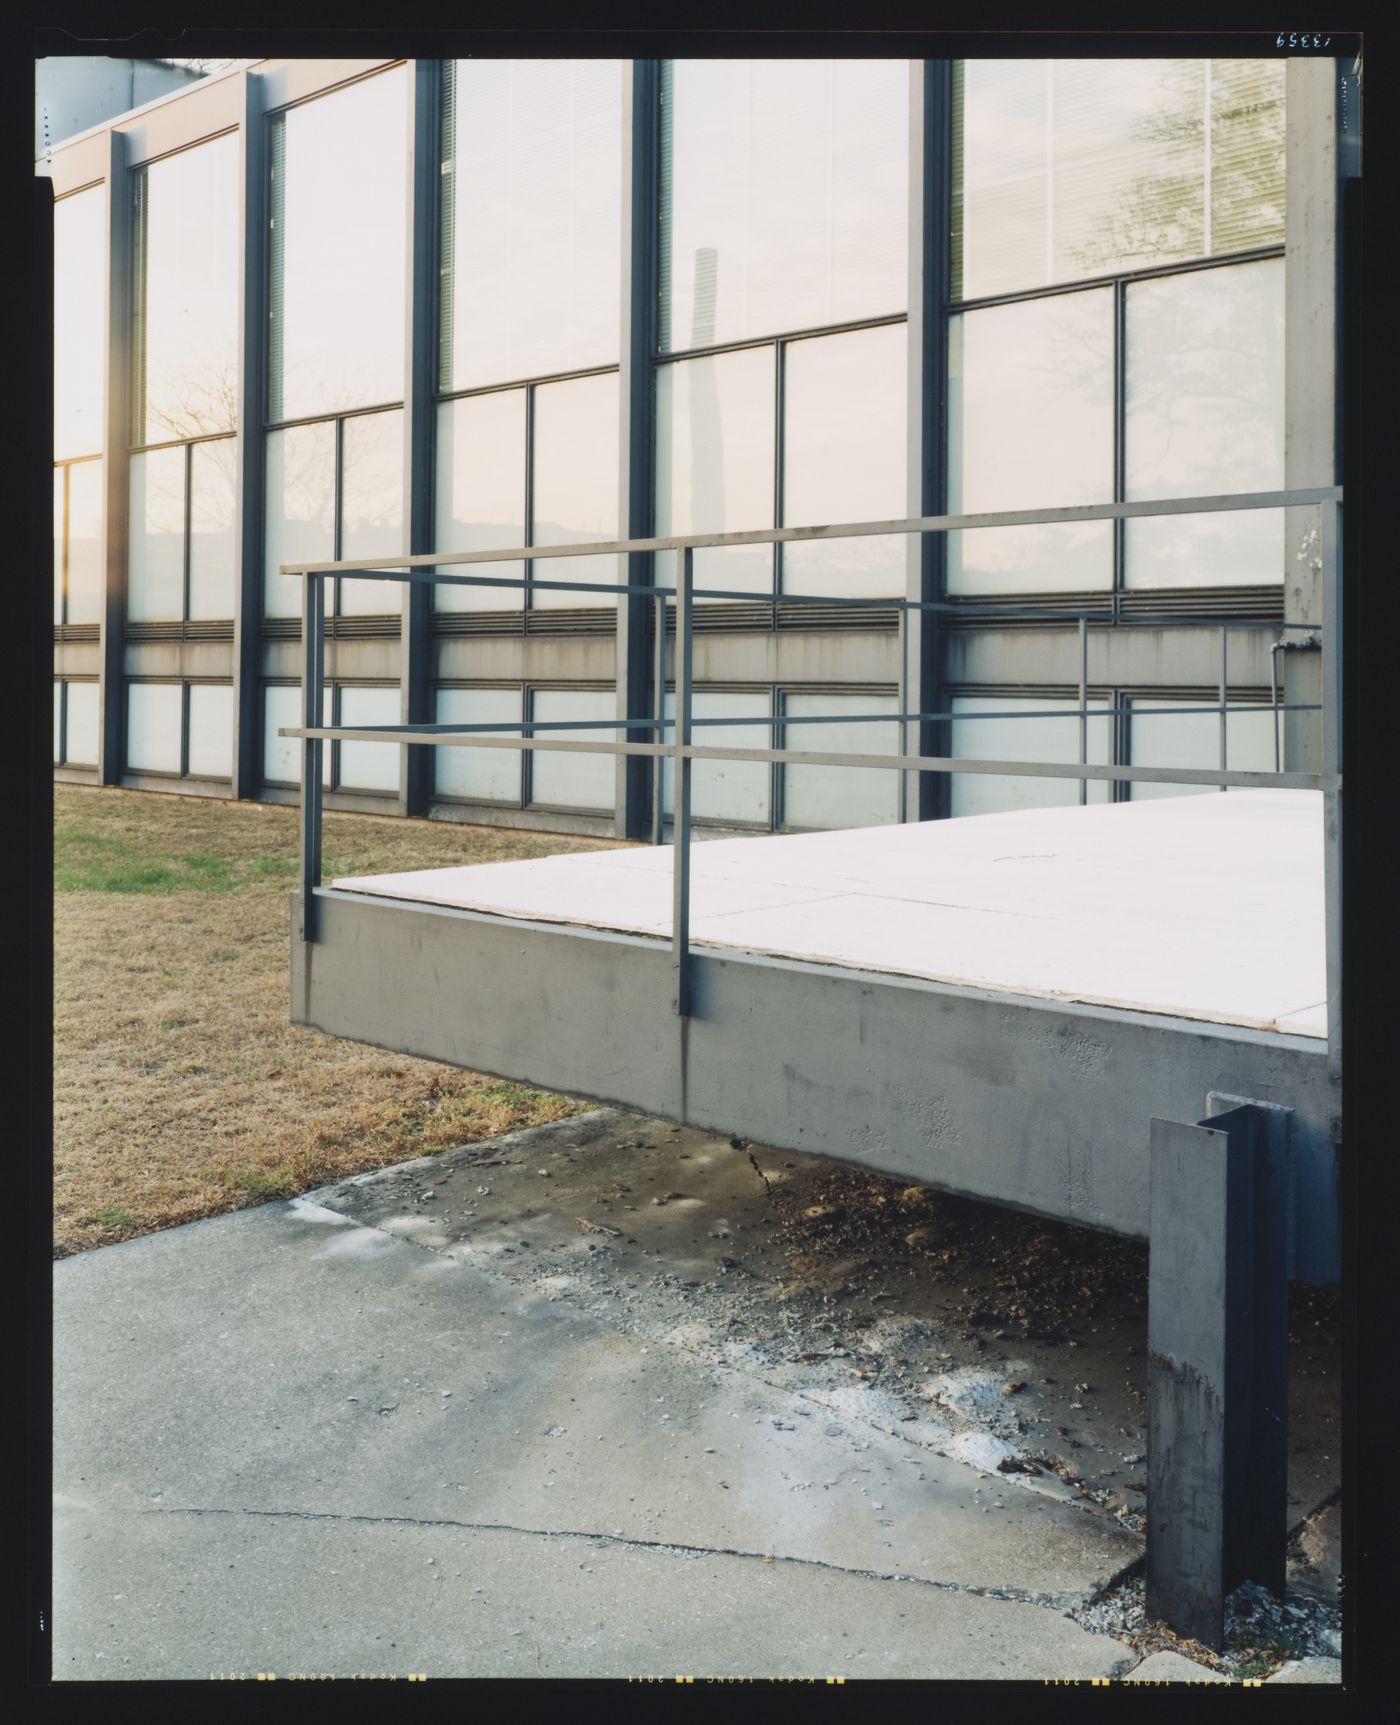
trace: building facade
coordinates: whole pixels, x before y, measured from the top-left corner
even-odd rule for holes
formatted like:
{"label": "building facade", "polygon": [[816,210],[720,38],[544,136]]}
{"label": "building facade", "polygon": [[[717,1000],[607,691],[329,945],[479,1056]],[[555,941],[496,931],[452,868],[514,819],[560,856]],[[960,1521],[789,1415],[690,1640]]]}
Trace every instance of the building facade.
{"label": "building facade", "polygon": [[[280,802],[297,800],[299,705],[301,588],[278,564],[1279,489],[1335,483],[1338,178],[1355,170],[1356,79],[1339,61],[1257,60],[262,60],[191,85],[51,148],[55,209],[54,770],[64,780]],[[1076,761],[1083,703],[1090,762],[1246,768],[1313,765],[1317,714],[1291,711],[1315,699],[1315,654],[1276,651],[1281,627],[1319,621],[1312,563],[1284,510],[700,551],[695,655],[696,717],[758,721],[709,731],[716,746],[801,747]],[[602,721],[649,716],[658,704],[646,602],[589,592],[342,581],[327,603],[328,721],[340,724]],[[340,742],[326,746],[327,807],[641,837],[653,829],[650,774],[615,757]],[[695,818],[723,830],[810,830],[1079,800],[1075,780],[872,772],[788,763],[697,762]],[[474,573],[553,582],[674,581],[673,559],[636,556],[476,566]],[[832,594],[941,601],[923,613],[776,602]],[[1087,799],[1127,797],[1129,785],[1098,782]]]}

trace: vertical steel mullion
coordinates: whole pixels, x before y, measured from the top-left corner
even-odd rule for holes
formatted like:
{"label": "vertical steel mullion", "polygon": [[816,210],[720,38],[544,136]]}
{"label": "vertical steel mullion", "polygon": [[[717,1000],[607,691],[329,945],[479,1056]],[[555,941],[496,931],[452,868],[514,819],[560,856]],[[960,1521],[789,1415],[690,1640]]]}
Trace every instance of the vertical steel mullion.
{"label": "vertical steel mullion", "polygon": [[[338,416],[334,421],[333,547],[333,560],[338,561],[342,558],[343,537],[342,530],[344,507],[344,416]],[[342,579],[337,576],[332,580],[332,601],[331,613],[334,618],[342,615]]]}
{"label": "vertical steel mullion", "polygon": [[[773,526],[778,529],[785,525],[785,424],[786,342],[778,339],[774,344],[774,465]],[[772,546],[771,593],[776,596],[783,592],[786,572],[781,541]],[[783,608],[775,604],[771,608],[771,628],[778,627]]]}
{"label": "vertical steel mullion", "polygon": [[681,751],[690,747],[692,723],[692,658],[693,550],[687,546],[678,553],[676,604],[675,695],[676,710],[672,756],[674,764],[672,969],[674,980],[673,1009],[678,1016],[689,1017],[691,1012],[689,958],[691,807],[691,759]]}
{"label": "vertical steel mullion", "polygon": [[[661,62],[641,59],[622,62],[621,244],[618,521],[620,535],[644,538],[651,533],[654,514],[655,371],[659,311]],[[615,642],[616,716],[627,721],[649,715],[656,698],[647,686],[653,671],[646,638],[652,609],[646,597],[629,594],[618,598]],[[655,781],[644,758],[618,756],[615,771],[615,829],[619,837],[645,839],[650,825],[647,810]],[[619,555],[618,579],[643,586],[653,581],[651,553]],[[624,740],[644,742],[651,733],[629,728]]]}
{"label": "vertical steel mullion", "polygon": [[[1220,642],[1219,696],[1220,702],[1219,725],[1219,769],[1223,772],[1227,770],[1227,717],[1228,695],[1228,625],[1222,624],[1219,631]],[[1223,784],[1220,788],[1222,793],[1229,789]]]}
{"label": "vertical steel mullion", "polygon": [[[407,183],[404,418],[403,431],[403,548],[410,555],[433,550],[434,404],[439,365],[439,302],[440,226],[451,187],[442,185],[443,67],[437,59],[419,59],[410,64]],[[400,722],[410,724],[433,720],[432,699],[431,586],[406,582],[399,591],[400,634],[399,663]],[[434,749],[405,746],[401,749],[398,806],[404,816],[426,815],[433,784]]]}
{"label": "vertical steel mullion", "polygon": [[[906,413],[906,505],[910,517],[942,513],[947,505],[947,399],[948,305],[951,295],[952,146],[953,64],[945,59],[911,62],[910,103],[908,245],[908,395]],[[943,711],[945,637],[939,612],[907,612],[902,625],[909,645],[906,690],[916,712]],[[906,542],[905,598],[923,603],[946,597],[947,534],[917,535]],[[922,820],[946,815],[951,805],[951,775],[917,772],[905,779],[904,818]],[[942,753],[943,723],[921,722],[909,740],[914,753]]]}
{"label": "vertical steel mullion", "polygon": [[259,632],[265,578],[266,548],[264,524],[265,493],[268,314],[267,245],[268,234],[267,125],[263,111],[263,85],[258,73],[244,72],[241,92],[239,194],[240,255],[237,378],[239,419],[235,448],[236,517],[233,662],[234,798],[254,798],[263,780],[263,758],[260,746],[265,720],[265,701],[262,693]]}
{"label": "vertical steel mullion", "polygon": [[1275,772],[1281,771],[1281,756],[1278,671],[1277,657],[1279,642],[1271,644],[1269,655],[1270,663],[1270,682],[1274,767]]}
{"label": "vertical steel mullion", "polygon": [[[653,711],[660,728],[653,733],[656,742],[665,743],[666,643],[666,598],[658,593],[652,607],[654,620]],[[664,784],[665,756],[657,755],[653,761],[652,808],[652,843],[659,846],[664,842]]]}
{"label": "vertical steel mullion", "polygon": [[1322,640],[1321,644],[1322,758],[1324,831],[1324,901],[1327,997],[1328,1072],[1333,1136],[1340,1139],[1342,1055],[1342,948],[1343,818],[1341,776],[1343,767],[1342,646],[1343,609],[1342,552],[1343,521],[1340,504],[1332,503],[1322,507],[1321,535],[1322,545]]}
{"label": "vertical steel mullion", "polygon": [[[1088,642],[1087,618],[1081,615],[1078,621],[1079,651],[1079,675],[1078,756],[1079,764],[1084,765],[1087,761]],[[1080,778],[1078,789],[1078,801],[1081,806],[1087,804],[1087,778]]]}
{"label": "vertical steel mullion", "polygon": [[184,462],[184,494],[182,570],[182,588],[183,598],[182,621],[190,620],[191,595],[192,484],[194,444],[186,443],[183,450]]}
{"label": "vertical steel mullion", "polygon": [[63,500],[60,553],[60,623],[66,625],[69,620],[69,557],[71,490],[71,465],[66,463],[60,467]]}
{"label": "vertical steel mullion", "polygon": [[[534,545],[533,530],[535,446],[535,406],[536,386],[532,383],[525,386],[525,424],[524,497],[523,508],[524,544],[529,547]],[[533,592],[533,560],[527,559],[524,566],[525,585],[521,594],[523,632],[528,634],[534,605]]]}
{"label": "vertical steel mullion", "polygon": [[98,765],[101,784],[120,784],[125,762],[124,626],[127,599],[130,429],[131,199],[127,177],[128,139],[125,133],[110,129],[106,137],[103,293],[103,331],[102,508],[99,617],[100,671]]}
{"label": "vertical steel mullion", "polygon": [[[1126,283],[1120,278],[1113,287],[1114,449],[1113,502],[1126,501]],[[1113,522],[1111,611],[1114,622],[1120,620],[1126,580],[1126,520],[1119,518]]]}
{"label": "vertical steel mullion", "polygon": [[181,778],[189,777],[189,767],[190,683],[182,678],[179,686],[181,693],[180,710],[180,766],[179,770]]}
{"label": "vertical steel mullion", "polygon": [[[321,878],[321,841],[323,740],[303,737],[300,825],[301,940],[310,942],[316,939],[314,895]],[[302,638],[303,642],[302,725],[305,730],[323,724],[323,647],[325,614],[324,577],[303,575]]]}

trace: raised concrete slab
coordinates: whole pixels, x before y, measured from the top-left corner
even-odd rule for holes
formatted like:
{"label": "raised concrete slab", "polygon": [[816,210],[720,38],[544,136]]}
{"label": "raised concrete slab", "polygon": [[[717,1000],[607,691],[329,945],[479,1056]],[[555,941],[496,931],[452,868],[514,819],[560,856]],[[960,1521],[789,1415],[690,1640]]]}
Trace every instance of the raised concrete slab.
{"label": "raised concrete slab", "polygon": [[220,1670],[426,1671],[431,1675],[708,1673],[1051,1677],[1117,1674],[1130,1657],[1121,1642],[1087,1634],[1063,1616],[1136,1557],[1141,1542],[1103,1517],[1028,1493],[986,1492],[978,1471],[865,1427],[854,1434],[803,1396],[673,1344],[631,1334],[549,1296],[303,1201],[225,1217],[62,1261],[56,1267],[55,1672],[62,1677],[203,1677]]}
{"label": "raised concrete slab", "polygon": [[1150,1656],[1128,1674],[1126,1682],[1188,1682],[1229,1683],[1228,1678],[1206,1666],[1198,1664],[1175,1652],[1162,1651]]}
{"label": "raised concrete slab", "polygon": [[[707,842],[692,847],[692,942],[970,986],[1318,1037],[1326,1035],[1321,793],[1264,790],[1028,811],[855,830]],[[337,889],[547,922],[665,936],[671,928],[672,846],[334,880]]]}
{"label": "raised concrete slab", "polygon": [[1284,1684],[1340,1684],[1342,1680],[1341,1660],[1334,1658],[1312,1657],[1297,1661],[1290,1661],[1268,1679],[1269,1683]]}

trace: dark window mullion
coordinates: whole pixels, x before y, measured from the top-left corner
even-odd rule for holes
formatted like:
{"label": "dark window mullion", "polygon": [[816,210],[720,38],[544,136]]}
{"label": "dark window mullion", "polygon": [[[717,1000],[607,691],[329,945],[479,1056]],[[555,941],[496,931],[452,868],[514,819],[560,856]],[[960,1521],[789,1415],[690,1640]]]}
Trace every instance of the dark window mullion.
{"label": "dark window mullion", "polygon": [[[774,344],[775,457],[774,464],[774,528],[784,526],[785,490],[785,397],[786,341],[780,340]],[[775,597],[784,590],[783,546],[779,541],[773,545],[772,591]],[[773,604],[769,628],[775,628],[778,620],[778,606]]]}
{"label": "dark window mullion", "polygon": [[[1114,453],[1113,502],[1125,501],[1126,474],[1126,283],[1119,278],[1114,284],[1114,319],[1113,342],[1114,368]],[[1126,521],[1120,517],[1113,524],[1112,608],[1114,622],[1121,616],[1121,597],[1125,587],[1125,559]]]}
{"label": "dark window mullion", "polygon": [[189,770],[190,689],[190,683],[182,680],[179,686],[181,692],[179,777],[183,778],[188,776]]}
{"label": "dark window mullion", "polygon": [[[524,544],[528,547],[533,545],[535,472],[535,384],[525,385],[525,415],[524,504],[523,514]],[[530,615],[534,607],[533,584],[533,560],[526,559],[524,570],[527,585],[521,595],[523,632],[529,633]]]}

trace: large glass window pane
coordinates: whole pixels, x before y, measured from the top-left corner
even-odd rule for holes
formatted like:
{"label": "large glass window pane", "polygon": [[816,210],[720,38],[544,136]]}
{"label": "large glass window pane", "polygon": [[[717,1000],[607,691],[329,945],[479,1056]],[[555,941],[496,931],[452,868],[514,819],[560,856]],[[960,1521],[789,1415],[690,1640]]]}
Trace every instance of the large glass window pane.
{"label": "large glass window pane", "polygon": [[673,351],[901,311],[907,305],[908,62],[850,58],[838,60],[680,60],[666,64],[661,165],[661,348]]}
{"label": "large glass window pane", "polygon": [[[771,814],[771,768],[769,764],[723,761],[696,761],[692,763],[692,814],[696,819],[768,826]],[[692,699],[694,718],[771,717],[771,695],[767,692],[696,691]],[[705,725],[693,730],[693,742],[698,746],[746,748],[771,747],[771,727],[766,725]],[[674,764],[666,760],[663,769],[663,806],[667,816],[674,812]],[[665,711],[668,720],[675,720],[675,695],[667,694]]]}
{"label": "large glass window pane", "polygon": [[[434,782],[437,795],[520,804],[522,751],[446,747],[435,750]],[[516,689],[439,689],[436,696],[435,721],[441,724],[487,724],[499,722],[518,726],[522,718],[522,690]]]}
{"label": "large glass window pane", "polygon": [[145,444],[236,429],[237,404],[239,265],[239,141],[233,133],[150,164],[136,174],[135,387],[135,441]]}
{"label": "large glass window pane", "polygon": [[[1135,700],[1131,703],[1130,761],[1133,766],[1170,767],[1219,770],[1219,712],[1181,713],[1179,709],[1192,703],[1175,700],[1156,702]],[[1226,770],[1273,772],[1274,768],[1274,718],[1271,709],[1262,707],[1233,709],[1227,713]],[[1128,785],[1133,800],[1167,796],[1212,794],[1208,786],[1139,782]]]}
{"label": "large glass window pane", "polygon": [[404,390],[406,134],[406,70],[401,66],[292,109],[274,120],[272,130],[269,416],[274,421],[401,400]]}
{"label": "large glass window pane", "polygon": [[[264,685],[263,772],[264,780],[269,783],[300,784],[302,742],[297,739],[280,737],[277,733],[281,727],[299,726],[301,722],[301,689],[286,685]],[[323,690],[323,723],[331,724],[334,692],[328,687]],[[332,743],[323,744],[323,784],[330,784]]]}
{"label": "large glass window pane", "polygon": [[956,65],[954,87],[952,289],[954,298],[971,299],[1283,241],[1283,109],[1284,61],[1131,60],[969,61]]}
{"label": "large glass window pane", "polygon": [[[617,538],[618,462],[618,376],[609,374],[538,387],[535,392],[532,544],[546,545],[608,540]],[[614,555],[541,561],[532,565],[535,578],[616,583],[619,561]],[[563,591],[541,590],[532,592],[532,607],[539,609],[618,603],[597,594],[572,595]]]}
{"label": "large glass window pane", "polygon": [[62,466],[53,469],[53,566],[54,624],[60,624],[64,621],[63,564],[64,548],[66,471]]}
{"label": "large glass window pane", "polygon": [[102,529],[104,510],[103,483],[104,463],[100,460],[76,463],[69,468],[67,608],[67,622],[86,623],[99,621],[102,583]]}
{"label": "large glass window pane", "polygon": [[329,561],[334,558],[335,428],[333,423],[321,423],[269,433],[266,440],[265,563],[264,615],[268,617],[300,617],[302,608],[302,579],[278,575],[281,563]]}
{"label": "large glass window pane", "polygon": [[[533,752],[531,756],[531,803],[611,812],[615,803],[616,756],[567,752]],[[531,717],[540,723],[615,718],[616,700],[612,691],[535,691],[531,699]],[[624,740],[624,732],[614,727],[544,734],[568,741],[598,740],[608,742]]]}
{"label": "large glass window pane", "polygon": [[185,478],[186,451],[182,446],[130,456],[129,554],[127,616],[132,621],[181,620],[184,609]]}
{"label": "large glass window pane", "polygon": [[100,453],[103,447],[105,266],[105,189],[100,185],[57,201],[54,207],[54,456],[60,458]]}
{"label": "large glass window pane", "polygon": [[[399,411],[348,418],[342,430],[342,491],[341,560],[403,555],[403,412]],[[339,612],[346,615],[399,614],[405,589],[399,584],[382,581],[346,580],[339,583]]]}
{"label": "large glass window pane", "polygon": [[[400,745],[341,741],[340,746],[339,784],[346,789],[397,791],[399,785]],[[384,687],[341,687],[339,724],[346,726],[396,725],[402,722],[399,689]]]}
{"label": "large glass window pane", "polygon": [[[899,324],[789,344],[785,354],[783,526],[901,518],[905,514],[907,429],[906,326]],[[905,587],[906,537],[892,536],[783,546],[783,586],[787,591],[841,596],[902,595]]]}
{"label": "large glass window pane", "polygon": [[[1282,260],[1268,260],[1129,285],[1127,296],[1126,437],[1126,495],[1130,500],[1280,489],[1283,484],[1284,415],[1284,285]],[[1125,535],[1126,584],[1133,588],[1279,583],[1284,577],[1283,512],[1271,510],[1128,520]]]}
{"label": "large glass window pane", "polygon": [[189,727],[187,771],[191,776],[230,778],[232,774],[233,739],[233,691],[231,685],[213,685],[191,684],[188,691]]}
{"label": "large glass window pane", "polygon": [[[951,513],[1046,508],[1112,501],[1114,478],[1114,363],[1113,298],[1107,289],[973,311],[949,320],[948,488]],[[981,529],[948,534],[947,587],[951,595],[1099,590],[1112,585],[1112,525],[1093,523]]]}
{"label": "large glass window pane", "polygon": [[[1015,697],[961,695],[953,697],[952,754],[970,759],[1074,762],[1079,759],[1078,701],[1035,696]],[[951,775],[951,814],[965,815],[1078,804],[1079,786],[1076,780],[958,773]],[[1088,719],[1085,755],[1089,764],[1107,765],[1112,763],[1112,720],[1106,716]],[[1086,800],[1093,803],[1111,800],[1108,781],[1089,781]],[[1019,712],[1023,714],[1065,713],[1066,717],[995,717]],[[1106,702],[1089,701],[1090,714],[1106,714]]]}
{"label": "large glass window pane", "polygon": [[66,760],[69,764],[96,765],[98,761],[99,685],[96,680],[84,682],[69,681],[66,686]]}
{"label": "large glass window pane", "polygon": [[[831,829],[892,823],[898,819],[898,775],[868,768],[788,765],[783,768],[783,824],[786,828]],[[899,753],[899,725],[874,718],[868,722],[806,723],[785,727],[782,747],[793,750],[870,754]],[[820,719],[823,715],[898,713],[898,702],[891,696],[823,692],[785,695],[782,706],[789,717]]]}
{"label": "large glass window pane", "polygon": [[[436,550],[462,552],[523,545],[525,538],[525,391],[510,390],[442,403],[438,412],[436,458]],[[505,611],[523,607],[523,590],[435,585],[433,606],[438,612]],[[525,573],[522,562],[472,564],[455,572],[498,579],[521,579]]]}
{"label": "large glass window pane", "polygon": [[127,692],[126,766],[128,770],[179,774],[181,767],[182,713],[182,690],[179,684],[129,683]]}
{"label": "large glass window pane", "polygon": [[444,114],[443,201],[444,218],[440,374],[445,389],[472,387],[617,362],[620,330],[621,64],[614,60],[481,60],[450,62]]}
{"label": "large glass window pane", "polygon": [[232,438],[194,445],[192,452],[189,564],[189,618],[196,620],[230,619],[234,614],[237,443]]}
{"label": "large glass window pane", "polygon": [[[658,536],[762,529],[774,525],[775,400],[774,350],[758,348],[660,367],[657,373],[656,527]],[[695,584],[737,591],[772,594],[772,547],[756,546],[697,551],[694,558]],[[662,585],[674,585],[676,560],[668,555],[656,559],[656,580]]]}

